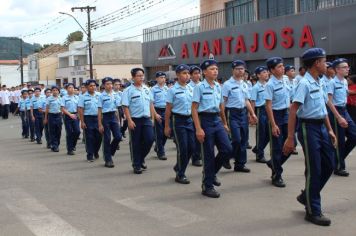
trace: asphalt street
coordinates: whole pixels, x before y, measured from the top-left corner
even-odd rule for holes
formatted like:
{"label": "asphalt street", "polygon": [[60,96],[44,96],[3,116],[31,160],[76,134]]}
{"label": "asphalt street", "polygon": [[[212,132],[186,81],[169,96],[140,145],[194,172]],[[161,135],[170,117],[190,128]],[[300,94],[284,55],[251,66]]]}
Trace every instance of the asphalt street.
{"label": "asphalt street", "polygon": [[[263,164],[255,163],[253,153],[248,149],[248,166],[253,172],[246,174],[224,170],[218,175],[223,184],[218,189],[221,194],[220,199],[210,199],[201,195],[201,168],[188,165],[187,176],[191,181],[190,185],[175,184],[173,168],[176,158],[175,146],[170,139],[167,145],[168,161],[159,161],[152,150],[146,161],[149,169],[141,175],[134,175],[132,171],[127,137],[121,144],[121,150],[117,152],[114,161],[116,166],[112,169],[105,168],[102,156],[94,163],[86,163],[84,146],[80,140],[75,156],[67,157],[65,147],[65,131],[62,129],[62,140],[59,153],[54,153],[45,148],[45,144],[39,145],[20,138],[20,118],[12,117],[8,120],[0,120],[0,235],[18,235],[55,236],[86,235],[90,236],[107,235],[167,235],[171,236],[194,235],[305,235],[356,235],[356,150],[347,160],[347,166],[351,176],[347,178],[333,176],[322,193],[323,212],[332,219],[332,225],[328,227],[315,226],[304,221],[304,209],[295,199],[304,185],[304,161],[302,150],[298,147],[299,155],[291,157],[285,165],[284,179],[288,186],[283,189],[273,187],[270,182],[270,170]],[[250,132],[250,143],[254,145],[254,127]],[[266,156],[270,156],[266,147]]]}

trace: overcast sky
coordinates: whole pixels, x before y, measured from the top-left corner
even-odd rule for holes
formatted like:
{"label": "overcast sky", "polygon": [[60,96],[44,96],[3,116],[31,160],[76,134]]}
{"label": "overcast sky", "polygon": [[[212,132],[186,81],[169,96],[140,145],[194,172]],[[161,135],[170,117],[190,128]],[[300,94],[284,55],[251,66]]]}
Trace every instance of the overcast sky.
{"label": "overcast sky", "polygon": [[[1,0],[0,15],[0,20],[1,24],[0,31],[0,36],[16,36],[27,35],[40,30],[44,31],[33,36],[24,37],[24,41],[31,43],[38,43],[42,44],[49,43],[63,43],[66,37],[69,33],[80,29],[73,19],[59,14],[60,11],[73,14],[84,27],[86,23],[86,14],[79,11],[71,13],[70,9],[74,6],[86,6],[88,5],[97,7],[97,11],[92,14],[92,19],[94,19],[131,4],[136,0]],[[140,34],[142,33],[142,29],[164,23],[199,14],[199,0],[164,0],[163,2],[138,14],[129,17],[107,26],[93,31],[93,41],[105,41],[120,38],[125,38]],[[131,40],[141,40],[140,36]],[[143,3],[149,0],[142,0]]]}

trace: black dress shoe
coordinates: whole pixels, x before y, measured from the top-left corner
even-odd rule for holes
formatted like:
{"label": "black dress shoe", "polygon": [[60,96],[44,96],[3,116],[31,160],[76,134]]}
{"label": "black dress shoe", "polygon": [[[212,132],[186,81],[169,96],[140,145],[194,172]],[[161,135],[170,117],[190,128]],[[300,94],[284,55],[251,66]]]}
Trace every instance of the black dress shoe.
{"label": "black dress shoe", "polygon": [[86,161],[90,163],[93,162],[95,161],[93,159],[90,159]]}
{"label": "black dress shoe", "polygon": [[120,150],[120,145],[119,143],[116,149],[116,150]]}
{"label": "black dress shoe", "polygon": [[175,181],[176,182],[182,184],[190,184],[190,183],[189,179],[185,176],[181,176],[181,177],[176,176]]}
{"label": "black dress shoe", "polygon": [[334,173],[335,175],[344,177],[348,177],[349,176],[349,172],[345,171],[347,170],[339,169],[341,170],[335,170]]}
{"label": "black dress shoe", "polygon": [[218,192],[213,188],[208,188],[210,189],[206,189],[202,190],[202,195],[212,198],[218,198],[220,197],[220,193]]}
{"label": "black dress shoe", "polygon": [[121,137],[126,138],[126,135],[124,134],[121,135],[123,136]]}
{"label": "black dress shoe", "polygon": [[244,166],[242,167],[234,167],[234,171],[237,172],[249,173],[250,171],[251,170]]}
{"label": "black dress shoe", "polygon": [[255,146],[252,150],[253,153],[257,154],[257,146]]}
{"label": "black dress shoe", "polygon": [[272,160],[270,160],[266,162],[266,165],[271,169],[272,173],[271,177],[272,179],[275,173],[273,169],[272,162]]}
{"label": "black dress shoe", "polygon": [[167,160],[167,157],[164,155],[162,155],[157,157],[159,158],[157,159],[162,160]]}
{"label": "black dress shoe", "polygon": [[34,142],[35,140],[36,139],[32,138],[31,137],[30,142]]}
{"label": "black dress shoe", "polygon": [[330,219],[326,217],[322,214],[315,216],[308,213],[306,213],[305,218],[305,220],[310,222],[316,225],[323,226],[329,226],[331,225],[331,221]]}
{"label": "black dress shoe", "polygon": [[42,142],[43,141],[39,140],[38,139],[37,144],[42,144]]}
{"label": "black dress shoe", "polygon": [[146,170],[147,169],[147,165],[144,163],[142,163],[141,166],[142,170]]}
{"label": "black dress shoe", "polygon": [[67,155],[75,155],[74,151],[69,151],[68,150]]}
{"label": "black dress shoe", "polygon": [[200,160],[194,160],[192,163],[193,166],[200,167],[202,166],[202,161]]}
{"label": "black dress shoe", "polygon": [[230,163],[230,161],[227,161],[223,163],[223,167],[226,169],[232,169],[232,167]]}
{"label": "black dress shoe", "polygon": [[291,154],[292,155],[298,155],[298,153],[295,149]]}
{"label": "black dress shoe", "polygon": [[111,161],[105,163],[105,167],[110,168],[114,168],[115,166],[113,162]]}
{"label": "black dress shoe", "polygon": [[267,163],[267,160],[263,157],[261,158],[256,159],[256,162],[261,163]]}
{"label": "black dress shoe", "polygon": [[56,146],[56,148],[52,148],[52,151],[55,152],[59,152],[59,150]]}
{"label": "black dress shoe", "polygon": [[141,168],[139,168],[135,167],[133,170],[134,174],[142,174],[142,172]]}
{"label": "black dress shoe", "polygon": [[95,159],[98,159],[99,158],[99,154],[97,153],[94,154]]}
{"label": "black dress shoe", "polygon": [[221,183],[217,177],[215,177],[213,181],[213,185],[216,186],[221,186]]}
{"label": "black dress shoe", "polygon": [[252,146],[248,144],[246,148],[247,149],[252,149]]}
{"label": "black dress shoe", "polygon": [[305,206],[306,204],[306,200],[305,191],[303,190],[301,190],[301,194],[296,197],[298,198],[296,198],[299,203]]}
{"label": "black dress shoe", "polygon": [[47,149],[51,149],[51,147],[48,143],[47,145]]}
{"label": "black dress shoe", "polygon": [[286,187],[286,185],[283,180],[282,178],[277,178],[272,180],[272,184],[277,187],[282,188]]}

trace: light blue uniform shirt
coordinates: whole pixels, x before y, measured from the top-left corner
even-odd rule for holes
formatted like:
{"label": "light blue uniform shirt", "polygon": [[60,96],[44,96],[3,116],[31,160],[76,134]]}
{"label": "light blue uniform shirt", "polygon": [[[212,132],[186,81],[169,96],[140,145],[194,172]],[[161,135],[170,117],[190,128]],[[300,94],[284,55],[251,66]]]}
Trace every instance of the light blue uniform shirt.
{"label": "light blue uniform shirt", "polygon": [[20,98],[18,105],[19,111],[26,111],[26,103],[27,97],[26,99]]}
{"label": "light blue uniform shirt", "polygon": [[61,106],[65,108],[68,112],[72,113],[76,113],[79,101],[79,97],[76,95],[68,96],[70,95],[66,95],[62,97]]}
{"label": "light blue uniform shirt", "polygon": [[247,89],[248,93],[248,99],[251,99],[251,93],[253,85],[252,85],[251,81],[247,81],[249,80],[245,81],[244,80],[244,85],[243,86]]}
{"label": "light blue uniform shirt", "polygon": [[66,89],[62,88],[60,90],[60,96],[63,97],[67,95],[68,93]]}
{"label": "light blue uniform shirt", "polygon": [[289,87],[290,95],[290,100],[292,101],[293,99],[296,87],[295,84],[294,79],[292,80],[289,79],[288,76],[284,76],[285,84]]}
{"label": "light blue uniform shirt", "polygon": [[31,108],[31,99],[33,98],[28,97],[25,102],[26,106],[26,110],[29,111]]}
{"label": "light blue uniform shirt", "polygon": [[167,98],[166,102],[172,104],[172,112],[175,113],[188,116],[191,115],[191,109],[193,94],[193,90],[191,86],[187,85],[185,87],[181,86],[177,81],[174,86],[169,89],[167,94]]}
{"label": "light blue uniform shirt", "polygon": [[40,96],[39,97],[33,96],[30,101],[31,102],[30,106],[34,109],[42,109],[43,105],[44,102],[45,104],[45,100]]}
{"label": "light blue uniform shirt", "polygon": [[167,95],[168,88],[165,84],[163,87],[160,87],[157,83],[156,85],[152,87],[151,92],[153,99],[154,108],[155,107],[160,108],[165,108],[166,105]]}
{"label": "light blue uniform shirt", "polygon": [[108,94],[105,90],[99,97],[98,103],[98,107],[101,108],[102,108],[102,113],[113,112],[117,111],[117,107],[120,106],[121,102],[121,97],[117,95],[113,90],[111,94]]}
{"label": "light blue uniform shirt", "polygon": [[149,117],[151,116],[150,107],[151,102],[153,102],[153,98],[148,87],[144,85],[143,84],[141,88],[136,87],[133,83],[132,85],[125,89],[122,96],[122,105],[128,107],[130,112],[131,117],[136,118]]}
{"label": "light blue uniform shirt", "polygon": [[222,91],[220,84],[216,82],[214,82],[214,87],[211,87],[206,80],[203,80],[200,84],[195,87],[193,93],[193,102],[199,103],[198,112],[204,112],[215,113],[220,112],[220,106],[223,102]]}
{"label": "light blue uniform shirt", "polygon": [[319,79],[319,81],[317,81],[307,72],[304,77],[304,78],[299,81],[293,101],[294,102],[302,103],[297,112],[298,118],[311,119],[323,119],[327,116],[326,101],[326,97],[323,88],[322,84]]}
{"label": "light blue uniform shirt", "polygon": [[50,97],[44,97],[43,101],[44,100],[43,104],[42,102],[42,107],[41,107],[44,112],[46,109],[47,104],[46,106],[47,101],[46,103],[47,99],[48,98]]}
{"label": "light blue uniform shirt", "polygon": [[113,91],[115,96],[119,97],[115,99],[119,99],[120,103],[119,104],[120,107],[122,104],[122,96],[123,92],[119,90],[120,91]]}
{"label": "light blue uniform shirt", "polygon": [[51,97],[48,97],[46,101],[46,105],[49,109],[49,113],[53,113],[56,114],[61,112],[61,99],[58,95],[58,97],[49,96]]}
{"label": "light blue uniform shirt", "polygon": [[266,84],[263,84],[258,81],[252,88],[251,95],[251,100],[254,101],[255,101],[255,107],[260,107],[265,105],[265,96],[264,96]]}
{"label": "light blue uniform shirt", "polygon": [[341,80],[336,76],[331,80],[329,81],[327,89],[329,94],[333,95],[333,97],[332,101],[334,106],[339,106],[344,107],[346,106],[348,90],[348,87],[346,79]]}
{"label": "light blue uniform shirt", "polygon": [[238,81],[232,77],[224,83],[222,89],[222,96],[227,99],[225,106],[228,108],[238,108],[240,109],[245,107],[246,101],[249,97],[248,87],[246,83],[242,80]]}
{"label": "light blue uniform shirt", "polygon": [[267,82],[265,92],[265,100],[271,100],[272,102],[272,109],[275,110],[281,110],[289,108],[290,104],[290,88],[288,87],[283,79],[279,80],[274,76],[272,75],[269,81]]}
{"label": "light blue uniform shirt", "polygon": [[192,86],[190,87],[194,90],[195,87],[201,83],[200,81],[197,83],[196,83],[191,80],[190,81],[188,84],[190,86]]}
{"label": "light blue uniform shirt", "polygon": [[99,92],[96,92],[92,95],[90,95],[87,91],[86,93],[79,97],[78,107],[84,108],[83,109],[84,116],[85,115],[97,116],[98,112],[98,102],[100,94]]}

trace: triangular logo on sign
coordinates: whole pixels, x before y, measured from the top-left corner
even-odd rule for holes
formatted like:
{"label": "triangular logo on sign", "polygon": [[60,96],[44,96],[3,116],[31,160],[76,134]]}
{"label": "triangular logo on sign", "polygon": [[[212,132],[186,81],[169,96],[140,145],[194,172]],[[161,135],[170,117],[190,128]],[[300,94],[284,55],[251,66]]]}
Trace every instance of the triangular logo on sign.
{"label": "triangular logo on sign", "polygon": [[209,54],[209,59],[214,60],[215,58],[214,59],[214,54],[212,53]]}
{"label": "triangular logo on sign", "polygon": [[176,57],[175,51],[174,50],[172,46],[170,45],[172,44],[166,44],[168,45],[164,45],[161,49],[159,55],[158,60],[173,59],[177,58]]}

